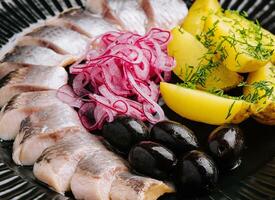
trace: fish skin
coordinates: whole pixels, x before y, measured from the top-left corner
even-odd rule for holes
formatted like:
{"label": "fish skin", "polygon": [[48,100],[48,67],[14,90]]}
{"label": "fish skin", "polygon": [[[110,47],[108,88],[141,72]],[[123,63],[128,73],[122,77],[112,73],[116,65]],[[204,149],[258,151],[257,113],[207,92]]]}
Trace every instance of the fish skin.
{"label": "fish skin", "polygon": [[69,53],[55,44],[44,39],[41,39],[37,37],[34,37],[26,35],[24,36],[23,36],[18,40],[18,44],[16,45],[23,46],[37,46],[50,49],[51,50],[58,54],[62,55],[66,55],[69,54]]}
{"label": "fish skin", "polygon": [[59,103],[46,107],[40,111],[32,114],[23,120],[21,123],[19,132],[16,137],[13,146],[13,159],[16,164],[21,165],[33,165],[45,149],[55,144],[62,139],[69,136],[70,134],[74,134],[74,132],[84,130],[77,114],[71,107],[63,103]]}
{"label": "fish skin", "polygon": [[132,174],[128,172],[124,172],[117,175],[116,178],[112,184],[110,194],[110,199],[115,200],[156,200],[165,193],[169,193],[174,192],[174,188],[170,186],[163,182],[158,180]]}
{"label": "fish skin", "polygon": [[101,16],[106,20],[111,23],[115,25],[123,28],[123,23],[112,11],[108,2],[108,0],[87,0],[85,6],[87,10],[94,14]]}
{"label": "fish skin", "polygon": [[82,35],[79,33],[70,29],[63,27],[59,26],[47,25],[35,29],[24,37],[21,42],[21,43],[25,40],[29,41],[25,44],[38,45],[43,47],[47,47],[58,53],[63,54],[69,54],[78,56],[83,54],[86,51],[89,40],[86,36]]}
{"label": "fish skin", "polygon": [[18,69],[10,73],[0,80],[0,107],[4,106],[12,97],[18,94],[23,92],[38,91],[42,91],[46,90],[57,89],[66,84],[68,80],[68,75],[64,68],[58,67],[51,67],[39,66],[41,67],[35,66],[37,67],[26,67]]}
{"label": "fish skin", "polygon": [[128,31],[139,33],[139,34],[144,35],[146,32],[146,28],[148,25],[148,20],[145,12],[144,11],[140,1],[134,0],[126,0],[128,1],[122,0],[108,0],[108,4],[110,9],[114,16],[118,16],[117,17],[121,22],[122,23],[124,28]]}
{"label": "fish skin", "polygon": [[75,173],[72,178],[71,185],[71,189],[76,199],[91,200],[109,200],[111,185],[117,174],[128,170],[123,160],[118,156],[111,152],[106,149],[102,149],[102,150],[92,153],[88,156],[79,162],[78,166]]}
{"label": "fish skin", "polygon": [[63,194],[67,191],[70,191],[70,187],[71,179],[75,171],[80,160],[92,153],[102,148],[102,144],[98,141],[96,137],[87,132],[76,132],[68,137],[59,142],[55,145],[48,148],[44,150],[42,154],[36,162],[33,169],[34,174],[37,179],[47,184],[57,192]]}
{"label": "fish skin", "polygon": [[77,57],[69,55],[64,55],[58,54],[52,50],[48,48],[45,47],[26,45],[21,46],[19,41],[19,44],[13,48],[11,52],[7,53],[1,61],[2,63],[4,62],[17,63],[33,65],[46,66],[54,66],[52,67],[61,66],[66,66],[73,63],[75,61],[76,61]]}
{"label": "fish skin", "polygon": [[121,29],[122,28],[118,26],[108,22],[109,21],[104,20],[102,16],[96,15],[84,10],[76,8],[74,8],[66,11],[60,14],[58,18],[53,20],[49,22],[49,24],[53,24],[61,26],[61,25],[71,29],[80,33],[81,34],[85,35],[90,38],[94,38],[100,35],[110,31],[116,31]]}
{"label": "fish skin", "polygon": [[86,0],[85,4],[85,8],[91,12],[91,13],[99,15],[103,15],[106,11],[108,9],[108,5],[107,0]]}
{"label": "fish skin", "polygon": [[36,65],[23,64],[19,63],[15,63],[3,62],[5,63],[0,63],[0,79],[1,79],[11,72],[24,67],[34,66]]}
{"label": "fish skin", "polygon": [[28,116],[33,113],[37,112],[47,106],[61,102],[56,96],[57,91],[53,90],[48,91],[27,92],[16,95],[12,98],[11,98],[9,102],[2,107],[0,114],[0,139],[7,140],[13,140],[19,132],[21,122]]}
{"label": "fish skin", "polygon": [[169,0],[171,1],[163,0],[143,0],[143,9],[144,7],[148,18],[151,19],[152,26],[158,27],[164,29],[170,30],[171,29],[177,25],[180,24],[187,14],[188,13],[188,9],[184,1],[180,0]]}

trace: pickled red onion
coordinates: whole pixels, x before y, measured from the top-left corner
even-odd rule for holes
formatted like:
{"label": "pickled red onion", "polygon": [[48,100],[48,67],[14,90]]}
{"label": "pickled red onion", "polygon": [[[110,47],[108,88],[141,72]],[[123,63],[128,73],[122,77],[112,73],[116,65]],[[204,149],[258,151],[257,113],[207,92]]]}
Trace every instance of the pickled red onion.
{"label": "pickled red onion", "polygon": [[80,60],[70,68],[70,73],[74,75],[72,86],[66,85],[60,88],[58,92],[58,97],[64,102],[78,109],[79,116],[84,126],[89,130],[101,129],[103,125],[106,121],[111,122],[116,115],[128,115],[141,120],[155,123],[164,119],[164,112],[157,102],[159,98],[159,81],[169,81],[172,69],[175,64],[173,58],[167,55],[167,45],[171,36],[169,31],[165,31],[157,28],[153,28],[144,36],[129,32],[109,32],[100,36],[93,41],[91,47],[86,53],[85,58]]}

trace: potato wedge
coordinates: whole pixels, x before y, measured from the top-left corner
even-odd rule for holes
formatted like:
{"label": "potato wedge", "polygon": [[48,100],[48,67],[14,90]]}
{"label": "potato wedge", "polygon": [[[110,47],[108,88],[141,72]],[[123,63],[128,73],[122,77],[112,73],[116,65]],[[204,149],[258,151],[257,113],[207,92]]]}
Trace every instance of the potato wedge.
{"label": "potato wedge", "polygon": [[[174,69],[174,73],[180,78],[184,81],[191,81],[199,77],[193,77],[200,73],[205,77],[201,77],[201,79],[205,79],[204,84],[197,85],[201,89],[208,89],[215,88],[224,89],[224,90],[233,88],[241,82],[243,78],[237,73],[229,70],[217,60],[214,54],[210,54],[207,48],[201,43],[192,35],[179,27],[175,27],[171,32],[173,38],[168,45],[168,54],[176,59],[177,66]],[[199,70],[202,68],[209,69],[207,70]],[[202,82],[202,80],[198,80],[198,84]],[[204,74],[205,71],[208,74]]]}
{"label": "potato wedge", "polygon": [[211,13],[215,13],[221,11],[221,7],[218,1],[219,0],[196,0],[193,4],[191,8],[190,7],[189,12],[182,24],[182,26],[184,29],[190,33],[195,36],[200,34],[203,31],[204,27],[205,20],[204,18],[208,16]]}
{"label": "potato wedge", "polygon": [[275,66],[275,53],[274,51],[272,58],[271,57],[271,61]]}
{"label": "potato wedge", "polygon": [[204,32],[209,33],[210,30],[212,34],[211,40],[215,45],[216,51],[219,56],[223,61],[223,63],[229,70],[241,73],[253,72],[266,65],[270,61],[271,57],[271,51],[259,44],[263,41],[257,41],[247,36],[255,33],[250,33],[251,30],[244,27],[242,29],[237,25],[236,25],[234,20],[225,17],[214,15],[210,15],[206,20]]}
{"label": "potato wedge", "polygon": [[[239,28],[244,27],[248,28],[252,26],[257,26],[253,21],[249,21],[249,20],[239,14],[239,12],[235,11],[227,10],[224,12],[224,16],[234,20],[236,25],[237,25],[239,24]],[[271,60],[274,64],[275,62],[275,35],[263,28],[260,28],[260,30],[263,34],[262,35],[262,44],[267,48],[274,51]],[[252,37],[256,35],[255,34],[251,34],[247,36],[254,38]]]}
{"label": "potato wedge", "polygon": [[209,124],[216,125],[220,125],[226,123],[240,123],[249,117],[250,113],[249,114],[250,103],[242,100],[236,100],[222,97],[202,91],[185,88],[180,86],[168,83],[162,82],[160,85],[160,90],[163,98],[168,107],[181,116],[188,119]]}
{"label": "potato wedge", "polygon": [[[261,99],[251,106],[251,111],[253,115],[254,118],[261,123],[269,125],[275,125],[275,90],[273,90],[273,93],[269,96],[265,97]],[[271,63],[269,63],[264,67],[255,72],[249,74],[247,81],[248,84],[251,84],[256,83],[262,81],[270,81],[269,88],[275,88],[275,66]],[[244,89],[244,93],[246,96],[254,93],[256,89],[253,87],[247,87]],[[258,90],[259,95],[261,96],[265,94],[265,90]]]}

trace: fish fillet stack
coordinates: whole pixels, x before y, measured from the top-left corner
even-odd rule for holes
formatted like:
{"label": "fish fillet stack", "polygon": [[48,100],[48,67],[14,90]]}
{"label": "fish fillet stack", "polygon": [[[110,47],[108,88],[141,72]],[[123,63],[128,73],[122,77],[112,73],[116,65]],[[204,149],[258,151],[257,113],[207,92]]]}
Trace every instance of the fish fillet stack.
{"label": "fish fillet stack", "polygon": [[52,19],[47,21],[41,26],[28,30],[24,36],[18,38],[16,46],[2,56],[0,63],[0,138],[4,140],[14,140],[13,149],[13,161],[19,165],[34,165],[33,171],[36,178],[47,184],[56,191],[62,194],[71,190],[76,199],[93,200],[153,200],[165,193],[172,192],[173,188],[161,181],[132,174],[129,170],[127,163],[117,155],[107,149],[99,138],[87,132],[83,127],[76,112],[69,106],[63,103],[56,97],[57,89],[66,84],[68,80],[68,75],[64,67],[68,66],[84,55],[88,46],[94,38],[108,31],[131,31],[143,34],[152,27],[159,27],[165,29],[170,29],[182,21],[187,13],[186,5],[180,0],[86,0],[86,11],[79,8],[69,10]]}

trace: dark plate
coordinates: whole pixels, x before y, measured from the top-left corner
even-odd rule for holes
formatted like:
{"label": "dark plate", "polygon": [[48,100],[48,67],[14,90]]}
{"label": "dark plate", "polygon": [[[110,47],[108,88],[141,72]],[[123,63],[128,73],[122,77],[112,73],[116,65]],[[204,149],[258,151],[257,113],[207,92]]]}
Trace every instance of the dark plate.
{"label": "dark plate", "polygon": [[[223,174],[220,180],[218,189],[208,196],[195,198],[199,200],[209,199],[214,200],[235,200],[239,199],[248,200],[268,200],[275,199],[275,127],[260,125],[251,118],[241,125],[246,137],[246,150],[244,154],[241,166],[236,170],[227,174]],[[6,43],[10,37],[19,32],[24,28],[41,19],[45,19],[49,16],[53,16],[71,7],[79,6],[83,7],[85,1],[77,0],[0,0],[0,47]],[[45,200],[50,199],[66,199],[66,198],[52,191],[35,179],[32,174],[32,169],[28,167],[21,167],[17,166],[12,162],[11,155],[11,143],[0,142],[0,199],[4,200],[8,199],[25,200],[41,199]],[[228,8],[247,11],[251,19],[258,19],[265,28],[275,33],[275,0],[221,0],[221,3],[224,8]],[[184,123],[194,130],[202,144],[204,144],[208,135],[215,127],[199,123],[190,122],[181,118],[166,107],[163,108],[170,119]],[[176,199],[171,196],[161,199]],[[191,6],[192,1],[185,1]]]}

